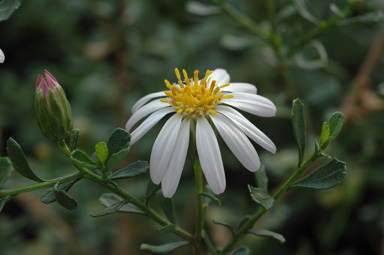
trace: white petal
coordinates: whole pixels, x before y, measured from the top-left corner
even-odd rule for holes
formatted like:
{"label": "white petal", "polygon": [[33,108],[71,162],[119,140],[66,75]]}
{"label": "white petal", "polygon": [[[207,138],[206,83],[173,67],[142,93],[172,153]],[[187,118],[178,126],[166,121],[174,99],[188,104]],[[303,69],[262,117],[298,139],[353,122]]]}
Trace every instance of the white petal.
{"label": "white petal", "polygon": [[171,157],[177,140],[177,136],[179,132],[181,124],[182,116],[179,114],[174,114],[164,125],[156,139],[153,146],[150,158],[150,173],[152,181],[156,184],[159,184],[162,179],[165,172],[169,163]]}
{"label": "white petal", "polygon": [[182,122],[177,138],[177,142],[175,146],[166,171],[161,182],[163,195],[166,197],[172,197],[176,191],[178,186],[186,158],[189,144],[190,128],[190,120],[185,118]]}
{"label": "white petal", "polygon": [[256,86],[253,85],[248,83],[230,83],[230,85],[226,87],[223,88],[222,91],[236,92],[240,92],[247,93],[255,94],[257,93],[257,89]]}
{"label": "white petal", "polygon": [[270,117],[275,116],[276,112],[276,107],[273,102],[266,98],[259,95],[246,93],[232,93],[233,97],[234,98],[222,99],[223,103],[233,106],[242,110],[259,116],[266,117]]}
{"label": "white petal", "polygon": [[0,63],[3,63],[5,59],[5,56],[2,50],[0,48]]}
{"label": "white petal", "polygon": [[224,84],[229,83],[230,79],[230,77],[226,70],[224,69],[215,69],[209,77],[210,81],[212,82],[214,79],[216,82],[216,84],[220,85]]}
{"label": "white petal", "polygon": [[217,140],[214,132],[208,121],[203,117],[199,117],[201,118],[197,118],[196,131],[196,145],[199,158],[205,177],[212,191],[217,194],[224,192],[226,184],[224,169],[222,160]]}
{"label": "white petal", "polygon": [[226,116],[219,114],[216,115],[212,114],[211,118],[221,136],[232,152],[244,166],[246,168],[250,171],[254,172],[260,168],[260,161],[257,153],[253,145],[239,127],[228,118]]}
{"label": "white petal", "polygon": [[134,113],[141,107],[145,104],[152,99],[160,97],[166,97],[166,94],[165,96],[164,91],[159,91],[161,92],[157,92],[149,94],[143,97],[136,102],[132,107],[131,111]]}
{"label": "white petal", "polygon": [[139,121],[146,116],[157,110],[167,107],[171,107],[170,106],[168,103],[164,103],[159,100],[155,100],[145,105],[135,112],[131,117],[126,124],[126,127],[125,127],[128,132],[130,132],[131,128]]}
{"label": "white petal", "polygon": [[166,107],[168,108],[163,108],[153,113],[146,119],[140,124],[140,126],[135,129],[131,134],[131,146],[135,143],[144,135],[161,119],[167,114],[175,111],[170,107]]}
{"label": "white petal", "polygon": [[277,152],[276,151],[276,147],[272,141],[261,131],[240,113],[234,109],[230,107],[222,105],[218,105],[220,106],[216,106],[215,110],[220,113],[226,116],[230,119],[237,125],[238,125],[247,136],[258,144],[265,149],[273,153]]}

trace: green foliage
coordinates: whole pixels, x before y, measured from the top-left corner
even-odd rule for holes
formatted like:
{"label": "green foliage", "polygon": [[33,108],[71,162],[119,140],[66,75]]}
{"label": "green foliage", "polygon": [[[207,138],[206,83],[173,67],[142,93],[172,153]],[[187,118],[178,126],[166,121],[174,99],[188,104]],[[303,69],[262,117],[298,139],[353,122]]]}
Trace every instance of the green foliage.
{"label": "green foliage", "polygon": [[267,210],[268,210],[272,208],[274,204],[274,200],[267,191],[261,188],[255,187],[250,186],[252,185],[248,185],[248,187],[251,197],[253,201],[260,205]]}
{"label": "green foliage", "polygon": [[80,136],[80,132],[79,129],[75,128],[76,129],[73,129],[71,134],[70,141],[70,147],[69,145],[70,151],[73,151],[77,149],[79,137]]}
{"label": "green foliage", "polygon": [[29,179],[33,180],[37,182],[42,182],[43,180],[34,174],[28,163],[24,153],[21,147],[13,138],[9,138],[7,142],[7,151],[9,159],[11,160],[15,170],[17,171],[23,176]]}
{"label": "green foliage", "polygon": [[175,223],[175,212],[174,203],[172,198],[165,198],[160,192],[158,193],[157,194],[157,200],[162,210],[166,217],[171,223]]}
{"label": "green foliage", "polygon": [[143,250],[148,250],[155,253],[162,254],[168,254],[173,251],[184,246],[188,245],[189,243],[185,241],[178,241],[180,242],[175,242],[162,245],[154,246],[156,245],[143,244],[139,247]]}
{"label": "green foliage", "polygon": [[306,129],[304,111],[304,105],[299,99],[295,99],[293,102],[292,110],[291,114],[292,118],[292,123],[295,137],[298,148],[299,154],[299,158],[298,165],[300,166],[303,161],[303,159],[305,151],[306,143]]}
{"label": "green foliage", "polygon": [[69,210],[73,210],[77,208],[78,204],[78,202],[72,197],[63,189],[62,190],[60,186],[58,181],[56,184],[53,189],[55,196],[56,200],[60,205]]}
{"label": "green foliage", "polygon": [[234,250],[234,251],[229,254],[231,255],[246,255],[250,254],[250,252],[249,248],[245,247],[240,247]]}
{"label": "green foliage", "polygon": [[269,237],[273,238],[277,240],[281,243],[283,243],[287,240],[280,234],[276,233],[272,231],[266,230],[256,229],[258,230],[250,230],[249,233],[257,236],[268,237]]}
{"label": "green foliage", "polygon": [[83,151],[79,149],[76,149],[76,150],[72,152],[71,157],[72,161],[79,167],[83,167],[91,169],[95,169],[97,168],[97,164]]}
{"label": "green foliage", "polygon": [[338,184],[342,181],[346,174],[346,164],[343,162],[336,159],[333,159],[310,173],[292,185],[292,187],[301,187],[319,189],[328,189],[333,187]]}
{"label": "green foliage", "polygon": [[22,0],[4,0],[0,1],[0,22],[3,21],[8,20],[9,17],[20,7]]}
{"label": "green foliage", "polygon": [[127,155],[129,151],[130,141],[130,134],[126,131],[120,128],[114,130],[111,135],[107,143],[108,151],[109,152],[108,157],[106,163],[107,168],[109,169],[111,168],[119,162]]}
{"label": "green foliage", "polygon": [[144,161],[137,161],[119,170],[118,170],[108,177],[109,179],[114,180],[120,179],[131,178],[138,176],[147,172],[148,172],[149,168],[148,162]]}
{"label": "green foliage", "polygon": [[[40,197],[40,201],[46,204],[48,204],[52,203],[56,201],[56,197],[55,190],[53,189],[47,189]],[[58,187],[57,186],[57,190],[61,190],[65,192],[68,192],[71,187],[77,182],[81,179],[78,179],[64,183],[60,183]]]}
{"label": "green foliage", "polygon": [[13,169],[12,168],[12,164],[10,160],[6,157],[2,157],[1,159],[0,157],[0,187],[2,187],[3,186],[10,175]]}

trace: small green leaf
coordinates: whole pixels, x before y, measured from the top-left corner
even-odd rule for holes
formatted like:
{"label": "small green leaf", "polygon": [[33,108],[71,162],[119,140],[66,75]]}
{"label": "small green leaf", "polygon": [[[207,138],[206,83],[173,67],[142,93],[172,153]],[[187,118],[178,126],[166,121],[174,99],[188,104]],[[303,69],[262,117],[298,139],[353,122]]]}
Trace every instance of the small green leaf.
{"label": "small green leaf", "polygon": [[9,138],[7,142],[7,151],[9,159],[11,160],[15,170],[17,171],[23,176],[29,179],[33,180],[37,182],[43,182],[43,180],[36,176],[33,172],[29,165],[20,145],[12,138]]}
{"label": "small green leaf", "polygon": [[120,197],[113,193],[104,193],[99,199],[100,203],[104,206],[106,207],[110,207],[111,206],[119,203],[123,201],[123,198]]}
{"label": "small green leaf", "polygon": [[266,230],[251,230],[247,233],[250,233],[257,236],[267,237],[271,237],[279,241],[281,242],[279,243],[284,243],[286,241],[283,235],[276,233],[272,231]]}
{"label": "small green leaf", "polygon": [[298,99],[295,99],[293,102],[292,111],[291,116],[292,114],[292,121],[293,129],[296,141],[298,146],[299,156],[299,161],[298,165],[301,165],[304,155],[306,143],[306,131],[304,113],[304,106],[302,102]]}
{"label": "small green leaf", "polygon": [[125,129],[117,128],[112,133],[107,143],[108,150],[109,152],[107,160],[107,167],[108,169],[112,167],[118,163],[127,155],[129,151],[130,139],[130,135],[127,131],[123,130]]}
{"label": "small green leaf", "polygon": [[209,199],[210,200],[215,201],[219,206],[221,205],[221,201],[215,196],[212,194],[207,193],[203,192],[198,194],[199,196],[203,196]]}
{"label": "small green leaf", "polygon": [[168,224],[158,229],[157,231],[162,234],[172,233],[175,229],[177,227],[173,224]]}
{"label": "small green leaf", "polygon": [[0,200],[0,212],[1,212],[5,205],[12,197],[13,196],[8,195],[10,196],[1,197]]}
{"label": "small green leaf", "polygon": [[158,185],[154,184],[151,180],[149,180],[146,191],[145,198],[145,204],[147,205],[151,197],[153,197],[153,196],[156,192],[157,191],[160,189],[160,185]]}
{"label": "small green leaf", "polygon": [[331,117],[329,121],[329,126],[330,136],[332,137],[332,141],[333,140],[337,137],[340,132],[341,131],[344,119],[344,115],[343,114],[339,112],[335,112]]}
{"label": "small green leaf", "polygon": [[22,0],[3,0],[1,1],[0,2],[0,22],[3,21],[7,20],[20,6]]}
{"label": "small green leaf", "polygon": [[133,163],[126,167],[117,171],[109,177],[109,179],[114,180],[119,179],[130,178],[135,177],[141,174],[146,173],[149,169],[149,167],[148,162],[144,161],[138,161],[134,163]]}
{"label": "small green leaf", "polygon": [[[40,201],[46,204],[49,204],[56,201],[56,199],[54,189],[47,189],[40,197]],[[81,179],[81,178],[68,182],[59,184],[59,189],[63,190],[67,192],[69,191],[69,190],[75,183]]]}
{"label": "small green leaf", "polygon": [[173,251],[184,246],[188,246],[186,245],[190,244],[186,241],[178,241],[180,242],[175,242],[162,245],[156,245],[142,244],[140,247],[141,250],[148,250],[155,253],[166,254],[168,254]]}
{"label": "small green leaf", "polygon": [[240,247],[230,253],[230,255],[247,255],[251,252],[250,251],[247,247]]}
{"label": "small green leaf", "polygon": [[92,217],[100,217],[105,216],[110,214],[119,212],[124,213],[130,213],[143,214],[143,212],[135,206],[126,201],[122,201],[115,204],[113,204],[100,211],[96,212],[91,214]]}
{"label": "small green leaf", "polygon": [[69,210],[73,210],[78,207],[78,202],[68,194],[65,190],[61,189],[60,188],[59,183],[60,182],[56,183],[53,189],[55,194],[56,199],[59,204],[65,208]]}
{"label": "small green leaf", "polygon": [[272,208],[274,204],[274,200],[266,190],[255,187],[253,187],[250,185],[248,185],[248,188],[250,192],[250,194],[252,198],[255,202],[263,207],[267,210],[271,209]]}
{"label": "small green leaf", "polygon": [[328,189],[333,187],[341,182],[344,177],[346,173],[346,164],[343,162],[336,159],[332,159],[332,160],[318,168],[292,185],[291,187],[300,187],[318,189]]}
{"label": "small green leaf", "polygon": [[322,129],[320,141],[320,145],[322,148],[323,144],[325,147],[328,143],[330,133],[330,129],[328,123],[326,122],[324,122],[322,126]]}
{"label": "small green leaf", "polygon": [[79,129],[73,129],[71,134],[70,141],[70,150],[71,152],[77,149],[79,137],[80,133],[79,135]]}
{"label": "small green leaf", "polygon": [[71,158],[73,162],[73,163],[80,167],[83,167],[92,169],[96,169],[97,167],[96,163],[84,152],[84,151],[77,149],[71,153]]}
{"label": "small green leaf", "polygon": [[298,11],[303,18],[315,24],[318,24],[319,22],[318,18],[317,18],[308,10],[308,6],[305,0],[294,0],[295,5]]}
{"label": "small green leaf", "polygon": [[202,237],[205,243],[208,248],[212,253],[213,255],[217,255],[217,253],[216,249],[211,240],[209,236],[205,230],[202,230]]}
{"label": "small green leaf", "polygon": [[134,205],[130,203],[126,203],[128,202],[124,203],[119,209],[118,212],[125,213],[130,213],[143,214],[145,213]]}
{"label": "small green leaf", "polygon": [[121,203],[117,203],[103,209],[103,210],[96,212],[90,214],[90,216],[95,217],[95,218],[104,216],[112,214],[117,212],[119,208],[122,204],[122,201]]}
{"label": "small green leaf", "polygon": [[384,14],[381,10],[377,10],[377,11],[366,13],[361,15],[346,19],[341,20],[338,24],[340,26],[349,26],[359,24],[363,24],[376,23],[381,21],[384,20]]}
{"label": "small green leaf", "polygon": [[0,160],[0,187],[2,187],[10,175],[12,171],[13,170],[11,161],[6,157],[1,157]]}
{"label": "small green leaf", "polygon": [[232,226],[229,225],[229,224],[219,220],[213,219],[213,223],[224,226],[224,227],[228,228],[231,232],[232,234],[236,234],[235,233],[233,229]]}
{"label": "small green leaf", "polygon": [[107,145],[103,142],[99,142],[95,147],[95,151],[98,158],[103,167],[105,167],[105,162],[108,156],[108,150]]}
{"label": "small green leaf", "polygon": [[162,210],[167,218],[171,223],[175,223],[175,213],[173,199],[171,198],[166,198],[160,193],[158,193],[157,198],[157,199]]}

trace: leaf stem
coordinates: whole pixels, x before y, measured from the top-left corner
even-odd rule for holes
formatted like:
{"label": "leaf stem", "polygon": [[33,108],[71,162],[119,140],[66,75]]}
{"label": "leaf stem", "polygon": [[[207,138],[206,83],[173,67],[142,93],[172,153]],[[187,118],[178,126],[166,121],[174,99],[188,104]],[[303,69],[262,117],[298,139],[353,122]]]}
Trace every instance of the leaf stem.
{"label": "leaf stem", "polygon": [[202,170],[201,165],[199,159],[195,159],[194,170],[196,183],[197,205],[197,216],[196,227],[195,238],[196,246],[195,251],[197,251],[197,254],[201,253],[201,244],[202,232],[204,228],[204,209],[203,207],[204,197],[200,195],[203,191],[203,187]]}
{"label": "leaf stem", "polygon": [[[219,255],[224,255],[228,253],[237,243],[240,239],[244,237],[253,226],[256,221],[267,211],[265,208],[260,206],[258,210],[252,216],[233,236],[224,248],[220,251]],[[315,161],[319,156],[315,150],[308,159],[301,164],[295,171],[280,187],[274,194],[272,197],[275,200],[279,199],[292,185],[308,167],[311,163]]]}

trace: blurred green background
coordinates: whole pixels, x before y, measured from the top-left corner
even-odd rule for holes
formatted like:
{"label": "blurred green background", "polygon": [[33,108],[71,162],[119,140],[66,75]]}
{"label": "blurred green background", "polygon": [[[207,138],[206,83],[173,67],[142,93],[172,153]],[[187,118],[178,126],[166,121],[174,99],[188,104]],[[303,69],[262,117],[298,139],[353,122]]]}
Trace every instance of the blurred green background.
{"label": "blurred green background", "polygon": [[[80,129],[80,148],[92,154],[96,142],[105,141],[116,127],[123,127],[130,116],[130,109],[136,100],[149,93],[164,90],[164,79],[175,81],[174,68],[185,69],[191,74],[196,69],[203,73],[207,69],[226,68],[232,81],[253,83],[258,87],[258,93],[271,99],[279,107],[276,118],[262,118],[246,115],[276,143],[278,150],[275,156],[256,146],[269,176],[271,190],[275,189],[297,165],[297,155],[290,119],[290,108],[293,97],[299,96],[305,105],[309,140],[308,147],[313,148],[313,139],[318,139],[322,124],[335,111],[342,111],[346,117],[345,125],[339,137],[327,151],[347,163],[348,173],[341,185],[327,191],[316,191],[300,189],[291,190],[256,226],[283,234],[288,242],[281,245],[275,240],[251,236],[242,242],[249,246],[252,254],[326,254],[351,255],[384,254],[384,53],[384,27],[382,15],[384,4],[383,0],[339,1],[276,1],[278,33],[282,35],[281,50],[285,51],[316,28],[311,19],[327,20],[335,16],[339,8],[356,1],[355,7],[348,18],[350,23],[324,30],[316,40],[307,44],[290,58],[280,62],[271,46],[208,1],[136,0],[26,0],[10,19],[0,24],[0,47],[5,54],[5,62],[0,65],[0,156],[6,156],[6,140],[11,136],[21,144],[35,172],[43,178],[52,178],[75,171],[56,146],[48,141],[41,135],[35,119],[33,106],[36,77],[46,69],[52,73],[64,88],[71,103],[74,119],[74,126]],[[163,235],[157,232],[158,226],[142,216],[118,214],[95,219],[88,215],[101,209],[98,198],[105,190],[87,181],[82,181],[70,191],[81,204],[73,213],[55,204],[45,205],[39,202],[41,191],[20,195],[7,204],[0,215],[0,254],[8,255],[39,254],[152,254],[138,250],[141,243],[159,244],[178,239],[171,235]],[[235,225],[244,214],[251,214],[257,208],[248,195],[247,184],[255,185],[254,175],[246,171],[223,143],[221,147],[228,181],[226,192],[219,197],[224,204],[220,207],[212,203],[207,216],[207,223],[217,246],[224,245],[229,236],[228,230],[219,225],[215,225],[210,221],[215,218]],[[187,229],[193,231],[194,217],[193,213],[194,203],[192,162],[187,161],[177,193],[174,197],[180,223]],[[229,4],[255,21],[264,29],[272,29],[268,20],[267,1],[255,0],[229,0]],[[149,159],[150,149],[162,125],[159,124],[134,146],[125,163]],[[144,196],[148,178],[147,174],[121,185],[139,197]],[[14,172],[5,187],[15,187],[31,183]],[[174,254],[191,254],[187,248]],[[292,84],[287,88],[287,80]]]}

